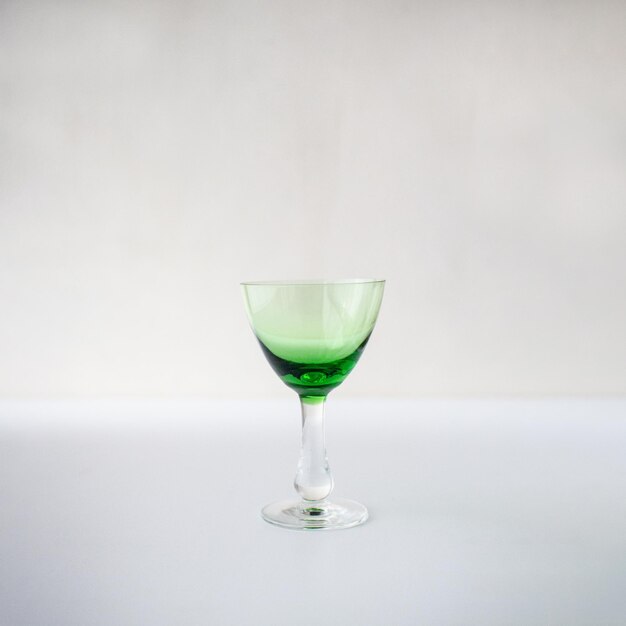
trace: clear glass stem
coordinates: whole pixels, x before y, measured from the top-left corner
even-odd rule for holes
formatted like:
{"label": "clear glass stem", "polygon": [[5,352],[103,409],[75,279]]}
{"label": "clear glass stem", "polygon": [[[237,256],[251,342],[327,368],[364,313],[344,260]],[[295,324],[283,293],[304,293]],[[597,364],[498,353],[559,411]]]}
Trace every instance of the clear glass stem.
{"label": "clear glass stem", "polygon": [[322,503],[331,494],[333,487],[333,480],[328,463],[325,446],[324,423],[324,410],[325,398],[319,397],[311,398],[301,397],[302,419],[302,442],[297,472],[294,483],[295,488],[307,507]]}

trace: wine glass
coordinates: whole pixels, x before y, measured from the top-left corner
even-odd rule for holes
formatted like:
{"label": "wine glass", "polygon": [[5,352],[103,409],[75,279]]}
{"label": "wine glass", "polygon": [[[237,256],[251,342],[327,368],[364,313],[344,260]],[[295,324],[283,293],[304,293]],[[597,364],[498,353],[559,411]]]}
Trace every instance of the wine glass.
{"label": "wine glass", "polygon": [[367,509],[361,503],[339,498],[328,499],[334,485],[327,459],[324,438],[324,404],[328,393],[341,384],[356,365],[370,337],[376,321],[384,290],[385,280],[358,279],[337,281],[275,281],[245,282],[241,284],[247,314],[253,330],[270,365],[287,386],[296,391],[300,397],[302,414],[302,443],[294,486],[301,499],[274,502],[263,508],[262,517],[272,524],[295,529],[335,529],[352,527],[365,522],[368,516]]}

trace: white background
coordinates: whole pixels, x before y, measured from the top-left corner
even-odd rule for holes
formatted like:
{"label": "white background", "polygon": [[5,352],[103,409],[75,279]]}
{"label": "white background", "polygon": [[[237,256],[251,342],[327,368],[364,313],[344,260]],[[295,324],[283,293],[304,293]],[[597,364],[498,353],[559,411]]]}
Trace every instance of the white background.
{"label": "white background", "polygon": [[245,321],[237,284],[241,279],[372,276],[389,279],[379,326],[359,367],[341,394],[609,394],[626,392],[626,36],[626,2],[573,2],[372,2],[6,1],[0,2],[0,396],[23,397],[58,395],[155,395],[254,396],[288,394],[264,363]]}
{"label": "white background", "polygon": [[[608,398],[540,399],[523,396],[626,394],[626,3],[619,1],[296,1],[0,0],[0,622],[1,626],[343,625],[623,626],[625,603],[626,400]],[[243,279],[381,277],[389,280],[379,323],[360,365],[327,405],[328,452],[338,495],[361,500],[371,511],[367,525],[337,533],[294,533],[263,523],[260,506],[291,495],[299,435],[297,400],[266,365],[245,318],[238,283]],[[423,396],[522,396],[515,399],[414,399]]]}
{"label": "white background", "polygon": [[411,626],[623,626],[626,609],[626,455],[625,399],[455,400],[337,399],[327,406],[328,451],[338,494],[359,499],[369,507],[370,521],[354,529],[331,532],[297,532],[271,526],[260,519],[260,507],[272,500],[292,497],[299,426],[293,399],[257,401],[147,401],[0,402],[0,624],[6,626]]}

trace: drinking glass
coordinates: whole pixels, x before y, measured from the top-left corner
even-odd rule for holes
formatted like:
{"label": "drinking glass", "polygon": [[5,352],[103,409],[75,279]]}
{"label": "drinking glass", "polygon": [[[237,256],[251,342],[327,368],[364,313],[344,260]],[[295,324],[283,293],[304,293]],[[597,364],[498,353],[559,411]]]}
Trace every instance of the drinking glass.
{"label": "drinking glass", "polygon": [[262,517],[272,524],[295,529],[335,529],[352,527],[365,522],[368,516],[367,508],[358,502],[341,498],[328,499],[333,489],[333,481],[326,454],[324,435],[324,406],[327,395],[344,381],[359,360],[375,325],[384,291],[385,280],[356,279],[336,281],[275,281],[245,282],[241,285],[248,318],[265,356],[282,381],[299,394],[302,414],[302,439],[299,462],[294,483],[299,499],[275,502],[263,507]]}

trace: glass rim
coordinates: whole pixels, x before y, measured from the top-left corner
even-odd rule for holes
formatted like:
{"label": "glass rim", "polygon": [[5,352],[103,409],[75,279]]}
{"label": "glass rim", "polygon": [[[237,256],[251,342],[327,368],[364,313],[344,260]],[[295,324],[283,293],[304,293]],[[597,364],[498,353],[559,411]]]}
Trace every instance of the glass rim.
{"label": "glass rim", "polygon": [[251,286],[311,286],[332,285],[355,284],[366,284],[385,283],[386,279],[360,278],[351,278],[349,279],[333,279],[329,280],[323,279],[306,279],[284,280],[271,280],[249,281],[243,281],[239,284],[244,287]]}

